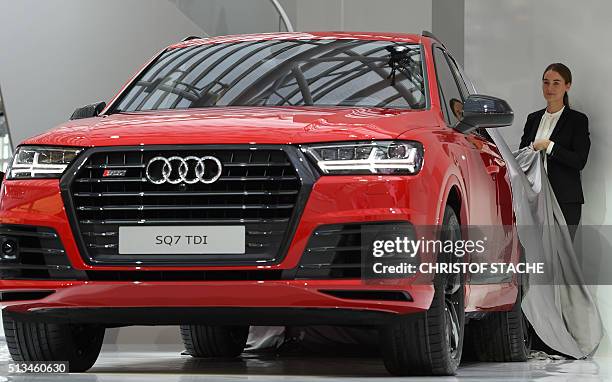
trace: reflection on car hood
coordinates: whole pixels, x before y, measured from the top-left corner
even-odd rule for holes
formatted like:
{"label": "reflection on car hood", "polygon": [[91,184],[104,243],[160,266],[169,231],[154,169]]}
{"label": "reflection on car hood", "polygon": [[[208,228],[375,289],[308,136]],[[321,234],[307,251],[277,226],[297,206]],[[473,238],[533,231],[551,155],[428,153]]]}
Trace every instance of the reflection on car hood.
{"label": "reflection on car hood", "polygon": [[435,125],[432,112],[391,109],[322,107],[225,107],[217,108],[175,110],[121,114],[71,121],[63,124],[54,129],[25,141],[24,143],[35,144],[85,146],[104,146],[157,144],[285,144],[314,142],[394,139],[407,130]]}

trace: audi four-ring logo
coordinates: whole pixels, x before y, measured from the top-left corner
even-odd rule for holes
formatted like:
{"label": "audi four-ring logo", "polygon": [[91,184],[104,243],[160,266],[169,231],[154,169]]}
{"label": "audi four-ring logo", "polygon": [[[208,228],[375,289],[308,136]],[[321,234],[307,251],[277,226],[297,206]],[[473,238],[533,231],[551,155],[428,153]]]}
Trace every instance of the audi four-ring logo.
{"label": "audi four-ring logo", "polygon": [[212,156],[205,156],[201,157],[191,156],[185,157],[173,156],[169,158],[159,156],[151,159],[148,163],[146,169],[146,177],[151,183],[158,184],[162,184],[166,183],[173,184],[178,184],[183,182],[187,184],[193,184],[200,182],[207,184],[213,183],[221,177],[222,167],[221,162],[216,158]]}

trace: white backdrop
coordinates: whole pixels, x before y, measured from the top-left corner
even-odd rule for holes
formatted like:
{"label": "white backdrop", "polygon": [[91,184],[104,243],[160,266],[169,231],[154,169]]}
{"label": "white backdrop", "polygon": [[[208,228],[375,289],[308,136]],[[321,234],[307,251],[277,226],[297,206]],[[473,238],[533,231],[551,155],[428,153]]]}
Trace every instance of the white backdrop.
{"label": "white backdrop", "polygon": [[[513,149],[518,147],[527,114],[547,106],[540,91],[542,71],[552,62],[563,62],[572,69],[574,81],[570,94],[571,106],[589,115],[592,145],[587,166],[582,174],[585,197],[582,224],[591,225],[612,225],[612,209],[608,209],[608,197],[612,196],[612,171],[609,164],[612,160],[612,130],[609,126],[609,106],[608,92],[612,87],[612,53],[609,39],[612,34],[612,3],[606,0],[587,0],[578,2],[567,0],[465,0],[465,68],[480,92],[499,96],[508,100],[515,112],[515,125],[500,130]],[[608,333],[612,328],[612,286],[599,286],[596,291]],[[612,353],[608,336],[599,351],[599,355]],[[609,258],[612,254],[602,254]]]}
{"label": "white backdrop", "polygon": [[26,138],[47,130],[68,119],[76,107],[98,101],[108,100],[137,69],[164,46],[190,35],[201,35],[203,31],[181,13],[171,2],[152,0],[125,1],[121,0],[96,1],[52,0],[47,1],[27,0],[0,0],[0,82],[14,145]]}
{"label": "white backdrop", "polygon": [[[199,21],[204,19],[207,9],[201,0],[84,1],[80,0],[0,0],[0,77],[15,143],[28,136],[41,132],[66,119],[77,105],[110,97],[136,68],[163,46],[188,34],[202,34]],[[605,0],[587,0],[580,2],[565,0],[465,0],[465,15],[455,14],[458,25],[465,21],[465,68],[481,92],[506,98],[516,111],[516,124],[501,131],[511,145],[517,147],[526,114],[544,106],[539,87],[541,72],[548,63],[559,60],[568,64],[574,73],[574,85],[570,94],[572,106],[590,115],[592,147],[588,165],[583,174],[586,203],[583,212],[583,224],[612,224],[612,210],[607,209],[607,196],[611,194],[612,171],[606,166],[612,159],[612,133],[607,125],[607,91],[612,80],[606,69],[612,67],[612,54],[608,38],[612,33],[612,4]],[[418,32],[432,27],[432,0],[389,0],[377,2],[366,0],[283,0],[298,30],[386,30],[402,32]],[[146,327],[113,333],[109,339],[129,343],[134,338],[148,338],[157,344],[172,343],[178,338],[176,328],[150,331]],[[216,22],[206,32],[235,33],[233,21],[222,22],[234,4],[215,0],[213,9]],[[608,329],[612,326],[612,288],[598,287],[598,295]],[[253,32],[270,30],[270,19],[266,18],[263,25],[253,23]],[[441,18],[452,22],[454,11]],[[601,351],[610,353],[609,339]],[[243,14],[254,20],[253,13],[243,9]]]}

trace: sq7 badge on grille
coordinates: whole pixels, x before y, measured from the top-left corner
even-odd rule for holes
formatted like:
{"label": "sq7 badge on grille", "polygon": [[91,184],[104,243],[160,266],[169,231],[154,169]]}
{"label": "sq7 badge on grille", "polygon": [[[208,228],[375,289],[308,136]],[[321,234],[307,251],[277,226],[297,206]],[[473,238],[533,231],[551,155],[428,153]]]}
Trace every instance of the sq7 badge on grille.
{"label": "sq7 badge on grille", "polygon": [[168,226],[134,227],[124,226],[119,228],[119,254],[245,254],[245,226]]}
{"label": "sq7 badge on grille", "polygon": [[123,177],[126,175],[127,171],[127,170],[106,169],[105,169],[103,173],[103,177]]}

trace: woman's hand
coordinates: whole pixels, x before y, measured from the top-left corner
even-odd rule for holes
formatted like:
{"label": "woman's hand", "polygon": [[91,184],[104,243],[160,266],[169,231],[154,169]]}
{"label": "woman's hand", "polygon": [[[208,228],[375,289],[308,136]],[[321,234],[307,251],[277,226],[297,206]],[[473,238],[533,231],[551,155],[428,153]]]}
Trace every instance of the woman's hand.
{"label": "woman's hand", "polygon": [[533,144],[533,148],[535,151],[546,150],[551,142],[549,139],[539,139],[541,140],[534,141]]}

